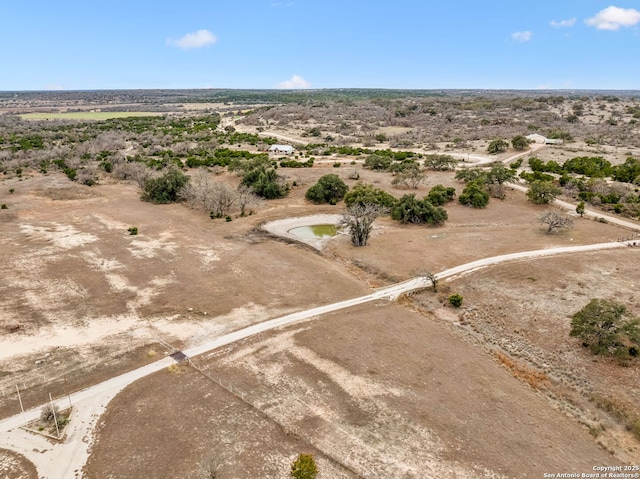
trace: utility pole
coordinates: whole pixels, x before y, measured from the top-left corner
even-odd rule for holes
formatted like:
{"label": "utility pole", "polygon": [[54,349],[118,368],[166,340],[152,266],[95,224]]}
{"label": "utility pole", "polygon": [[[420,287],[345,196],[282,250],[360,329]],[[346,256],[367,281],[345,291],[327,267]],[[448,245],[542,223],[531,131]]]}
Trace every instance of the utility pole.
{"label": "utility pole", "polygon": [[60,433],[58,425],[57,420],[55,409],[52,399],[51,393],[49,393],[50,401],[50,405],[56,427],[57,434],[58,440],[60,437]]}
{"label": "utility pole", "polygon": [[19,388],[17,384],[16,383],[16,388],[20,405],[21,407],[22,414],[24,415],[24,411],[23,402],[22,404]]}

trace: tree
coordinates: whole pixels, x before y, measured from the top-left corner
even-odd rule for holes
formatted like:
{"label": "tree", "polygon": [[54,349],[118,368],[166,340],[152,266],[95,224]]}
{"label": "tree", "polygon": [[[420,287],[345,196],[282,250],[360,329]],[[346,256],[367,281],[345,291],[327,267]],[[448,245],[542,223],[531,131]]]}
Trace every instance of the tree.
{"label": "tree", "polygon": [[373,187],[372,185],[366,184],[359,182],[349,191],[346,194],[344,198],[345,204],[349,207],[357,204],[361,205],[370,204],[375,204],[384,207],[390,208],[394,206],[397,200],[393,196],[381,189]]}
{"label": "tree", "polygon": [[483,170],[479,168],[465,168],[458,171],[455,176],[456,179],[461,180],[465,183],[478,182],[485,183],[487,179],[487,173]]}
{"label": "tree", "polygon": [[491,141],[487,149],[487,151],[491,154],[495,154],[503,152],[507,150],[509,146],[508,142],[502,139],[497,139],[492,141]]}
{"label": "tree", "polygon": [[393,186],[400,185],[407,187],[405,188],[417,189],[420,184],[427,177],[425,175],[417,164],[414,164],[409,167],[405,168],[397,174],[392,181]]}
{"label": "tree", "polygon": [[360,204],[356,203],[349,207],[343,212],[339,221],[339,225],[348,229],[352,244],[355,246],[366,246],[373,227],[373,223],[376,218],[386,213],[389,209],[376,204]]}
{"label": "tree", "polygon": [[489,194],[485,190],[484,185],[478,181],[472,181],[465,186],[459,198],[461,204],[475,208],[482,208],[486,207],[489,201]]}
{"label": "tree", "polygon": [[490,171],[486,175],[486,182],[490,185],[494,197],[501,198],[505,197],[503,185],[506,182],[512,181],[516,177],[516,173],[513,169],[507,168],[503,163],[497,163],[492,166]]}
{"label": "tree", "polygon": [[239,185],[236,192],[237,196],[238,205],[241,211],[240,216],[244,217],[246,215],[245,211],[247,206],[256,206],[260,204],[261,200],[253,191],[252,188],[245,185]]}
{"label": "tree", "polygon": [[536,204],[548,204],[554,201],[556,197],[562,193],[561,189],[559,188],[551,181],[535,180],[530,185],[530,187],[526,194],[529,200]]}
{"label": "tree", "polygon": [[337,174],[328,174],[321,177],[316,184],[308,189],[305,195],[307,199],[316,203],[323,203],[336,204],[338,201],[343,199],[348,190],[348,186],[344,182]]}
{"label": "tree", "polygon": [[391,157],[375,154],[371,154],[366,158],[364,163],[364,167],[374,170],[387,170],[391,165],[392,161]]}
{"label": "tree", "polygon": [[455,193],[455,188],[451,187],[446,187],[440,184],[438,184],[431,188],[427,196],[427,198],[433,205],[438,206],[442,206],[447,203],[453,200]]}
{"label": "tree", "polygon": [[558,229],[569,229],[573,227],[573,220],[570,218],[555,211],[549,210],[542,214],[539,218],[539,222],[548,225],[547,234],[549,234]]}
{"label": "tree", "polygon": [[391,214],[392,219],[398,220],[402,223],[412,223],[416,224],[425,222],[431,225],[442,225],[448,218],[447,212],[443,208],[434,206],[427,198],[420,200],[416,199],[415,194],[403,196],[392,209]]}
{"label": "tree", "polygon": [[580,201],[576,207],[576,213],[580,215],[582,218],[585,213],[585,203],[584,201]]}
{"label": "tree", "polygon": [[512,138],[511,143],[514,149],[518,151],[523,151],[529,145],[529,141],[525,136],[521,135],[517,135]]}
{"label": "tree", "polygon": [[457,162],[452,156],[444,154],[431,154],[426,156],[424,163],[424,167],[433,170],[441,171],[452,170],[456,167]]}
{"label": "tree", "polygon": [[603,299],[592,299],[586,306],[572,316],[570,336],[577,337],[582,340],[583,346],[588,347],[594,355],[614,355],[621,359],[627,359],[631,356],[638,356],[640,346],[640,319],[626,319],[627,314],[625,306],[617,302]]}
{"label": "tree", "polygon": [[185,175],[177,169],[172,168],[163,175],[158,177],[147,179],[144,183],[142,198],[145,201],[150,201],[157,204],[164,204],[178,201],[180,190],[189,182],[189,177]]}
{"label": "tree", "polygon": [[274,168],[269,168],[264,165],[261,165],[246,172],[243,177],[241,184],[252,187],[255,194],[261,197],[268,199],[282,198],[288,194],[289,188],[285,182],[283,177],[277,174]]}
{"label": "tree", "polygon": [[430,284],[434,293],[437,293],[439,280],[436,274],[429,271],[422,271],[417,274],[417,276],[421,277],[422,279]]}
{"label": "tree", "polygon": [[313,456],[309,454],[300,454],[296,460],[292,463],[290,475],[297,479],[315,479],[318,474],[318,469],[315,463]]}

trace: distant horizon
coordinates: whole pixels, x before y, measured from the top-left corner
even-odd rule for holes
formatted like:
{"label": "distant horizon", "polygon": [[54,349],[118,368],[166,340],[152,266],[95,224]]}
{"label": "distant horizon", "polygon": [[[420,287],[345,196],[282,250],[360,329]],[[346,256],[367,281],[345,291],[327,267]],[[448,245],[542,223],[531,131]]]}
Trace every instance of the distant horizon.
{"label": "distant horizon", "polygon": [[8,2],[3,11],[7,20],[0,31],[0,63],[6,66],[0,74],[0,91],[72,91],[234,89],[246,90],[369,89],[410,90],[501,90],[550,91],[571,90],[634,91],[640,87],[640,62],[634,61],[640,48],[640,9],[630,0],[591,0],[539,1],[534,6],[501,0],[486,2],[463,0],[436,3],[408,0],[389,2],[321,0],[254,0],[209,2],[194,0],[188,4],[159,0],[152,5],[118,0],[97,3],[72,0],[57,2],[37,0],[30,2]]}

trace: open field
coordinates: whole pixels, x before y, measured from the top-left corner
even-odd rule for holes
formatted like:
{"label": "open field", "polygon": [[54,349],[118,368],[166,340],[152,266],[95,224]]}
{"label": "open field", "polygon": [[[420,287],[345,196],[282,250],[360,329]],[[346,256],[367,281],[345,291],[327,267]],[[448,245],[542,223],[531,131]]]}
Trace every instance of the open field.
{"label": "open field", "polygon": [[[305,199],[306,190],[326,174],[336,174],[351,189],[360,181],[399,197],[411,193],[422,199],[436,184],[455,188],[457,200],[465,186],[452,171],[424,171],[426,178],[414,189],[394,185],[394,173],[363,167],[368,154],[322,150],[334,143],[414,152],[458,153],[463,165],[514,158],[515,150],[487,157],[486,144],[502,126],[506,136],[550,112],[557,116],[547,127],[575,129],[561,120],[578,102],[585,102],[585,136],[602,128],[620,133],[595,145],[585,137],[535,153],[545,161],[600,154],[617,165],[639,149],[620,140],[635,128],[628,98],[600,107],[604,100],[567,99],[560,107],[537,99],[512,115],[519,121],[496,124],[510,105],[499,100],[480,109],[452,100],[421,99],[415,114],[400,100],[345,104],[351,119],[339,119],[327,105],[287,104],[255,108],[218,103],[220,118],[209,111],[214,101],[189,103],[185,97],[170,116],[128,121],[120,111],[112,130],[98,117],[76,131],[70,122],[60,131],[10,115],[0,119],[0,205],[0,273],[5,280],[0,284],[0,419],[19,413],[16,386],[27,409],[97,383],[266,320],[365,295],[427,271],[437,273],[456,266],[509,253],[612,242],[635,233],[610,221],[580,218],[571,207],[574,228],[548,235],[539,215],[556,205],[534,205],[517,186],[506,186],[504,199],[492,198],[485,209],[464,207],[456,200],[444,205],[449,218],[442,227],[400,223],[387,216],[378,218],[367,247],[354,248],[345,234],[310,246],[262,225],[279,220],[285,230],[311,214],[335,219],[345,205],[316,205]],[[186,361],[130,384],[110,402],[95,404],[105,415],[85,418],[65,441],[91,444],[89,460],[76,477],[210,477],[214,469],[218,478],[287,477],[290,463],[300,451],[313,453],[324,477],[339,478],[521,478],[561,472],[592,472],[592,466],[640,463],[640,366],[637,358],[621,366],[615,359],[592,356],[569,332],[571,316],[595,296],[622,301],[633,316],[640,316],[638,248],[621,249],[512,261],[441,281],[438,294],[427,290],[353,307],[251,337]],[[215,220],[197,202],[161,204],[140,201],[140,185],[174,167],[197,181],[237,191],[241,173],[227,168],[237,157],[248,163],[257,158],[271,165],[290,187],[286,197],[251,203],[242,217],[237,203]],[[11,478],[34,478],[30,459],[44,478],[50,448],[24,444],[24,458],[0,451]],[[278,166],[283,158],[263,153],[272,142],[285,142],[299,139],[298,152],[285,159],[316,160],[309,169]],[[634,184],[628,183],[624,219],[633,221]],[[447,300],[452,292],[464,296],[462,307],[455,310]],[[594,203],[588,209],[611,217],[613,207]],[[35,108],[38,103],[17,98],[11,107]],[[386,119],[368,130],[367,114]],[[481,120],[486,131],[475,139],[472,126]],[[185,166],[194,161],[220,160],[206,167]],[[178,114],[186,106],[199,113]]]}
{"label": "open field", "polygon": [[28,113],[19,115],[21,118],[27,120],[93,120],[97,121],[118,118],[141,117],[162,115],[161,113],[134,111],[113,112],[91,111],[82,111],[78,112],[63,112],[41,113]]}

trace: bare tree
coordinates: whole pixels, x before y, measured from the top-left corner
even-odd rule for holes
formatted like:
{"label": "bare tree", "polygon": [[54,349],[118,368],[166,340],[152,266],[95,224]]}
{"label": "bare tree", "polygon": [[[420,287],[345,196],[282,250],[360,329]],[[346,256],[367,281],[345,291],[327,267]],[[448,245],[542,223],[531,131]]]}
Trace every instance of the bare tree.
{"label": "bare tree", "polygon": [[373,204],[354,204],[345,210],[342,214],[339,223],[340,226],[348,228],[351,241],[354,246],[366,246],[373,227],[373,223],[377,217],[387,213],[388,209],[379,205]]}
{"label": "bare tree", "polygon": [[134,180],[140,189],[144,188],[145,181],[152,176],[152,171],[143,164],[138,162],[124,162],[116,165],[113,172],[114,176],[117,178],[125,180]]}
{"label": "bare tree", "polygon": [[240,208],[241,216],[245,216],[245,210],[247,206],[256,206],[260,204],[261,198],[254,193],[252,188],[248,186],[244,185],[240,185],[236,191],[238,205]]}
{"label": "bare tree", "polygon": [[548,225],[547,234],[551,233],[557,229],[571,229],[573,226],[573,220],[570,218],[555,211],[549,210],[540,215],[539,222]]}

